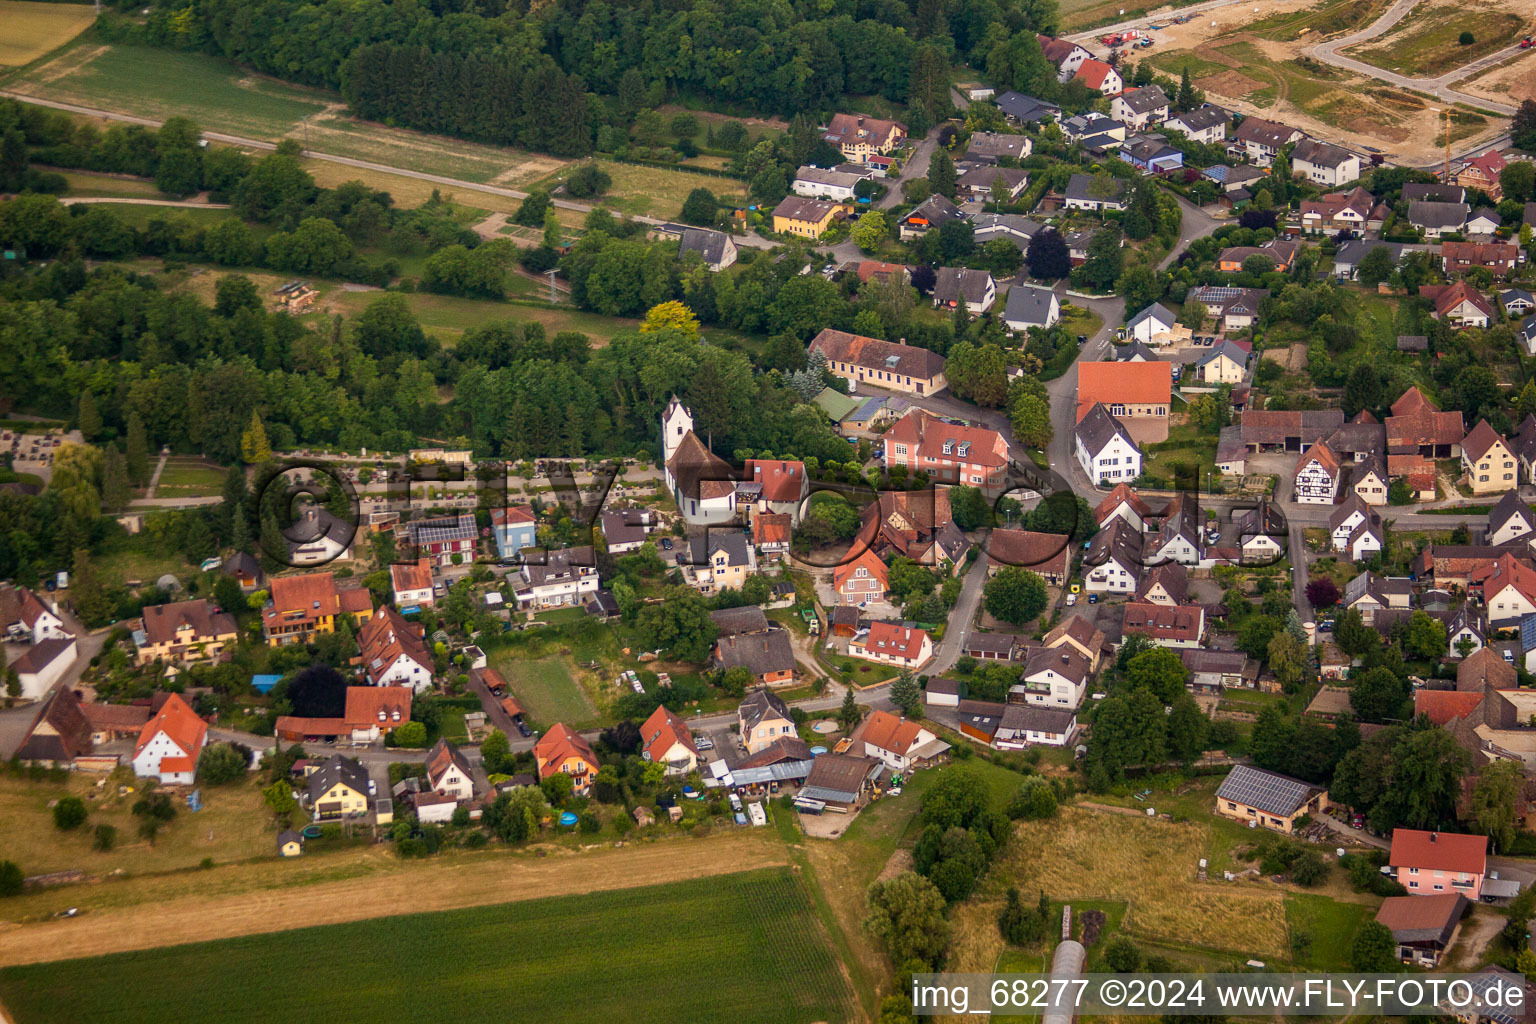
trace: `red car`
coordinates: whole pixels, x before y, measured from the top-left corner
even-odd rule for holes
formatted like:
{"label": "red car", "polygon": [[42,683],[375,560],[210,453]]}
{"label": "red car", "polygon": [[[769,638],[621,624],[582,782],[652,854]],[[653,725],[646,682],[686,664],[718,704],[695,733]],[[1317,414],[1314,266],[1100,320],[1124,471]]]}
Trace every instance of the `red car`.
{"label": "red car", "polygon": [[1365,823],[1364,816],[1358,813],[1353,813],[1350,818],[1350,827],[1356,829],[1362,829]]}

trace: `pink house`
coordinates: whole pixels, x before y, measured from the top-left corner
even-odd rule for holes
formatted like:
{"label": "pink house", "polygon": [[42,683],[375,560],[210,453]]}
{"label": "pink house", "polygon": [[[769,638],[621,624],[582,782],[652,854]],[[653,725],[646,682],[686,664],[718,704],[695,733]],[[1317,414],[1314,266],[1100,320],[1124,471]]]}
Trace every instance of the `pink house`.
{"label": "pink house", "polygon": [[1487,837],[1403,829],[1399,828],[1393,832],[1389,862],[1397,881],[1413,895],[1431,895],[1456,892],[1475,902],[1479,899],[1487,867]]}

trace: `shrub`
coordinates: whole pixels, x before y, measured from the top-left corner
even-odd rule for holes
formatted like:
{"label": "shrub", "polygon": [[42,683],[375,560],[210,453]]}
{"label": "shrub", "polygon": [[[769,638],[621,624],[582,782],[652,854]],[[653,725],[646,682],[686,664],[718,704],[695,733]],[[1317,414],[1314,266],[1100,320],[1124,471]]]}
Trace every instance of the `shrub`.
{"label": "shrub", "polygon": [[107,824],[98,824],[94,830],[93,849],[99,852],[109,852],[114,848],[116,840],[117,830],[114,826]]}
{"label": "shrub", "polygon": [[1475,37],[1473,33],[1469,31],[1464,31],[1459,34],[1458,41],[1461,46],[1467,46],[1472,45],[1475,41]]}
{"label": "shrub", "polygon": [[392,734],[398,747],[417,748],[425,745],[427,733],[425,725],[420,722],[411,721],[403,724],[395,729]]}
{"label": "shrub", "polygon": [[589,812],[583,812],[578,817],[578,827],[581,832],[587,834],[593,834],[599,831],[601,827],[601,822],[595,813]]}
{"label": "shrub", "polygon": [[1307,851],[1295,860],[1291,867],[1291,878],[1296,884],[1306,887],[1312,887],[1323,881],[1329,873],[1329,866],[1316,851]]}
{"label": "shrub", "polygon": [[24,876],[20,868],[13,862],[6,860],[0,862],[0,897],[8,897],[18,895],[23,889]]}
{"label": "shrub", "polygon": [[1140,949],[1130,939],[1123,935],[1115,935],[1106,945],[1104,951],[1105,963],[1114,971],[1118,973],[1135,972],[1142,964],[1142,955]]}
{"label": "shrub", "polygon": [[67,796],[59,799],[53,807],[53,818],[56,828],[67,831],[77,828],[85,822],[87,815],[87,810],[84,803],[79,797]]}

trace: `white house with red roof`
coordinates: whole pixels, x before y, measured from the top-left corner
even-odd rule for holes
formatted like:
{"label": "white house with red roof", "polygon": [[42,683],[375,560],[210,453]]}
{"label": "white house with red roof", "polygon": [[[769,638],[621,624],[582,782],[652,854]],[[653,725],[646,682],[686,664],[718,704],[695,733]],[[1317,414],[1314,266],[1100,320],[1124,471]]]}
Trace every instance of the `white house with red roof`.
{"label": "white house with red roof", "polygon": [[359,659],[364,677],[373,686],[405,685],[420,693],[432,688],[434,661],[426,646],[423,626],[407,620],[392,607],[386,606],[359,629],[357,636],[360,653]]}
{"label": "white house with red roof", "polygon": [[1305,451],[1298,460],[1294,473],[1294,499],[1297,503],[1333,505],[1336,499],[1340,475],[1340,465],[1337,457],[1325,443],[1317,442]]}
{"label": "white house with red roof", "polygon": [[851,735],[852,753],[877,759],[894,771],[903,772],[929,764],[937,757],[950,749],[949,745],[938,738],[934,733],[918,724],[882,710],[875,710],[860,722]]}
{"label": "white house with red roof", "polygon": [[50,639],[66,639],[72,636],[64,627],[62,620],[53,608],[28,587],[0,586],[0,629],[8,640],[20,640],[35,643]]}
{"label": "white house with red roof", "polygon": [[1493,202],[1498,203],[1503,197],[1500,175],[1507,163],[1497,150],[1491,149],[1466,161],[1455,175],[1455,183],[1469,189],[1478,189],[1486,193]]}
{"label": "white house with red roof", "polygon": [[809,494],[809,482],[805,464],[800,460],[764,459],[746,460],[744,468],[744,483],[740,489],[752,498],[753,514],[786,514],[790,516],[792,525],[799,526],[802,506]]}
{"label": "white house with red roof", "polygon": [[1124,482],[1116,485],[1106,498],[1095,508],[1095,520],[1101,528],[1106,527],[1111,517],[1118,517],[1123,519],[1139,532],[1144,531],[1151,514],[1150,506]]}
{"label": "white house with red roof", "polygon": [[915,670],[928,662],[933,656],[932,640],[925,630],[906,627],[894,622],[876,622],[871,625],[869,633],[863,638],[856,637],[850,642],[848,652],[850,656]]}
{"label": "white house with red roof", "polygon": [[1490,625],[1495,629],[1512,628],[1527,615],[1536,614],[1536,570],[1520,560],[1511,552],[1505,552],[1488,566],[1469,575],[1468,588],[1469,593],[1481,593]]}
{"label": "white house with red roof", "polygon": [[999,432],[990,429],[957,425],[919,408],[914,408],[888,430],[882,437],[886,467],[903,466],[914,474],[921,469],[933,482],[952,483],[985,488],[1003,486],[1008,468],[1008,445]]}
{"label": "white house with red roof", "polygon": [[419,558],[415,563],[393,563],[390,568],[394,605],[402,610],[432,606],[434,599],[432,566],[429,558]]}
{"label": "white house with red roof", "polygon": [[1106,96],[1118,95],[1124,89],[1122,77],[1111,65],[1090,57],[1081,62],[1073,78],[1084,83],[1089,88],[1099,92]]}
{"label": "white house with red roof", "polygon": [[203,747],[207,744],[208,723],[198,716],[179,694],[173,693],[144,726],[135,747],[132,762],[136,776],[157,778],[163,784],[191,785],[195,777],[197,760]]}
{"label": "white house with red roof", "polygon": [[1424,831],[1398,828],[1393,833],[1388,862],[1399,883],[1412,895],[1433,895],[1456,892],[1475,902],[1479,899],[1487,868],[1487,836]]}
{"label": "white house with red roof", "polygon": [[640,727],[642,757],[647,761],[666,765],[666,775],[686,775],[698,766],[698,752],[688,726],[679,716],[664,706],[659,706]]}

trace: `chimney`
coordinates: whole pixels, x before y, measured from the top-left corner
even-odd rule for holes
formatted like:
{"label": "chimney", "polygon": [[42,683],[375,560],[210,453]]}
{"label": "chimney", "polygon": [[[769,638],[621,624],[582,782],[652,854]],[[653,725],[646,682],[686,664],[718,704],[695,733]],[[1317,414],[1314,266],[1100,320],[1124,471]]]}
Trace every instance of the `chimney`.
{"label": "chimney", "polygon": [[1438,832],[1431,832],[1430,837],[1430,842],[1433,843],[1437,842],[1438,836]]}

